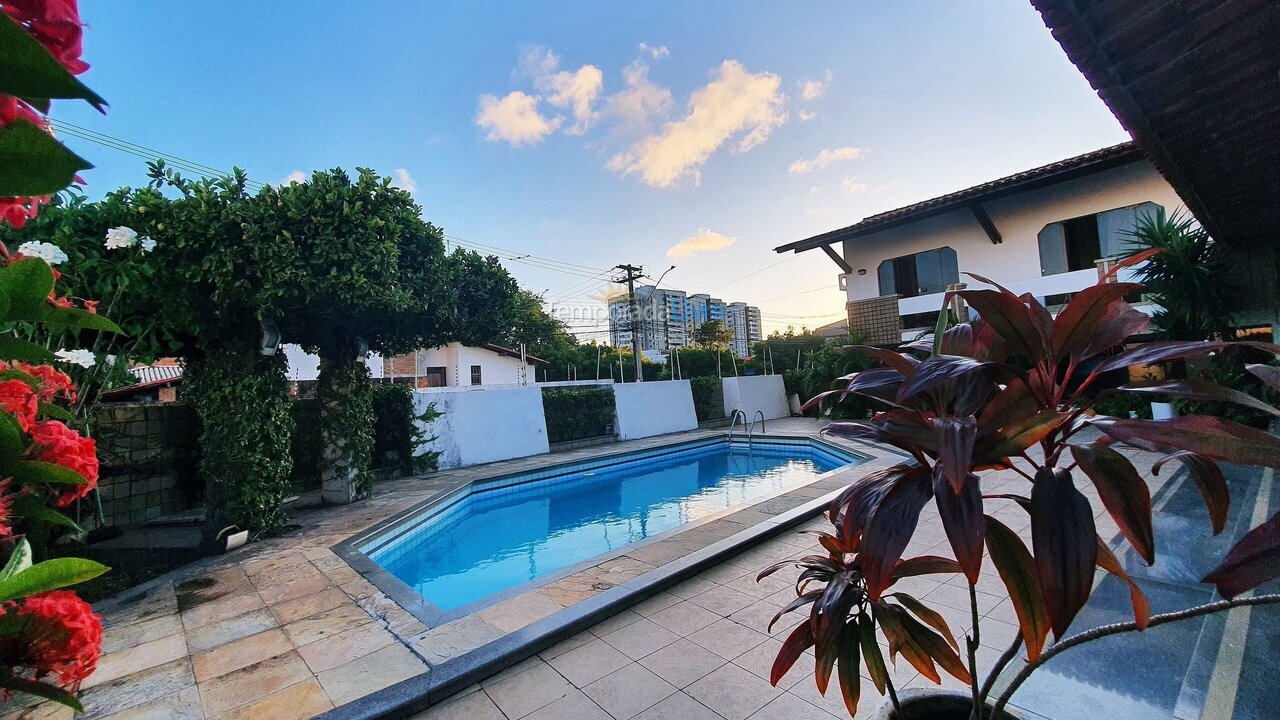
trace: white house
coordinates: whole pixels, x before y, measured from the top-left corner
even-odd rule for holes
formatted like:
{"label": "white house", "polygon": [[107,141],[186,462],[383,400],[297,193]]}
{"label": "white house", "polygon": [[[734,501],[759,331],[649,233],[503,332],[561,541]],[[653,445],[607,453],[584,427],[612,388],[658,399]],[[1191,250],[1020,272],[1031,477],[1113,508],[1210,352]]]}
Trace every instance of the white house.
{"label": "white house", "polygon": [[934,325],[946,289],[957,282],[976,288],[982,284],[959,273],[963,271],[983,275],[1019,293],[1030,292],[1055,311],[1073,293],[1095,283],[1107,259],[1123,253],[1129,239],[1125,234],[1141,214],[1160,207],[1171,213],[1182,204],[1175,192],[1135,144],[1127,142],[862,219],[853,225],[775,248],[777,252],[823,249],[840,268],[839,287],[846,292],[847,326],[874,344],[893,344],[913,338]]}
{"label": "white house", "polygon": [[464,346],[458,342],[435,348],[425,349],[383,360],[382,375],[392,381],[419,387],[458,387],[465,386],[527,384],[535,382],[534,367],[550,364],[546,360],[523,353],[519,350],[492,344],[476,347]]}

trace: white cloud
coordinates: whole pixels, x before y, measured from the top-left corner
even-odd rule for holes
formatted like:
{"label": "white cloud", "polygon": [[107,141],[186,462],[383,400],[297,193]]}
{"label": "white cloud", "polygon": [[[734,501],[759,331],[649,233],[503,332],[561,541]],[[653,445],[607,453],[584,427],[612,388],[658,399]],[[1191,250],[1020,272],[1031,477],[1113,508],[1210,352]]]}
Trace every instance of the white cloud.
{"label": "white cloud", "polygon": [[560,58],[548,49],[536,47],[525,52],[520,59],[520,69],[532,77],[537,88],[551,105],[570,110],[575,120],[574,124],[565,130],[570,135],[581,134],[587,130],[595,118],[594,103],[599,96],[603,87],[603,72],[595,65],[585,65],[572,72],[559,70]]}
{"label": "white cloud", "polygon": [[808,121],[814,119],[816,116],[816,114],[805,110],[801,108],[798,112],[798,116],[801,121]]}
{"label": "white cloud", "polygon": [[280,183],[280,185],[288,185],[294,182],[303,183],[307,181],[307,175],[304,171],[296,170],[287,175]]}
{"label": "white cloud", "polygon": [[669,49],[665,46],[652,46],[642,42],[639,45],[639,49],[643,52],[647,53],[654,59],[660,59],[669,56]]}
{"label": "white cloud", "polygon": [[393,180],[392,185],[405,191],[411,193],[415,192],[417,188],[416,182],[411,176],[407,169],[401,168],[397,168],[392,172],[395,176],[395,180]]}
{"label": "white cloud", "polygon": [[520,91],[513,91],[500,99],[492,95],[482,95],[480,99],[476,123],[488,131],[486,139],[493,141],[505,141],[514,146],[537,143],[560,126],[562,118],[548,118],[541,115],[538,109],[539,98]]}
{"label": "white cloud", "polygon": [[628,88],[612,95],[605,101],[605,114],[618,120],[623,130],[639,134],[648,131],[651,123],[656,118],[664,118],[670,112],[673,102],[670,90],[655,83],[648,79],[648,66],[638,60],[625,67],[622,74]]}
{"label": "white cloud", "polygon": [[730,246],[736,242],[737,237],[729,237],[708,228],[700,228],[695,234],[668,248],[666,257],[675,259],[689,257],[695,254],[721,250]]}
{"label": "white cloud", "polygon": [[814,158],[810,160],[797,160],[789,167],[789,172],[793,174],[802,174],[823,169],[832,163],[857,159],[866,153],[866,149],[847,146],[845,147],[824,149]]}
{"label": "white cloud", "polygon": [[766,72],[755,74],[749,72],[737,61],[725,60],[710,83],[691,94],[686,115],[679,120],[666,123],[660,133],[643,138],[628,151],[614,156],[607,164],[607,168],[626,174],[639,173],[646,184],[655,187],[667,187],[686,177],[698,184],[700,177],[697,168],[721,146],[736,135],[735,152],[746,152],[765,141],[770,133],[786,121],[785,96],[780,90],[780,76]]}
{"label": "white cloud", "polygon": [[812,196],[816,195],[822,192],[822,187],[818,186],[812,186],[809,191],[808,195]]}
{"label": "white cloud", "polygon": [[803,80],[798,82],[801,92],[802,98],[807,101],[816,99],[822,96],[826,90],[833,77],[833,72],[829,69],[825,71],[824,80]]}
{"label": "white cloud", "polygon": [[868,191],[868,187],[865,183],[860,182],[854,177],[846,177],[842,182],[841,188],[848,194],[853,196]]}

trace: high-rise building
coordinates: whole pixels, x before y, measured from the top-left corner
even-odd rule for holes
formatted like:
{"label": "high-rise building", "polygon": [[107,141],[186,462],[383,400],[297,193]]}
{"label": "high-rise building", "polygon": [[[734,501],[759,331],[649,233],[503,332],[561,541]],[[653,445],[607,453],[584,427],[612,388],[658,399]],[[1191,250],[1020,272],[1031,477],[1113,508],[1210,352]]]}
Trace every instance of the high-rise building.
{"label": "high-rise building", "polygon": [[[751,344],[761,339],[761,323],[759,309],[741,302],[727,304],[722,300],[703,293],[688,295],[683,291],[671,289],[658,289],[651,286],[640,286],[635,289],[638,317],[635,322],[641,350],[664,354],[672,349],[692,345],[698,328],[707,322],[719,321],[735,335],[730,347],[738,356],[744,357],[749,353]],[[610,343],[615,346],[630,346],[633,321],[631,316],[632,310],[628,296],[619,296],[609,301]]]}

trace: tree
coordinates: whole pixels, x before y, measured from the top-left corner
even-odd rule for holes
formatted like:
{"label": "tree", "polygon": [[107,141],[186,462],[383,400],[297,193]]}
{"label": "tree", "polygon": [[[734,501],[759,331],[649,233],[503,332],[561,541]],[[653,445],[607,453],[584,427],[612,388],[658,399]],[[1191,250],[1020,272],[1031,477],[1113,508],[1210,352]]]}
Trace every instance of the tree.
{"label": "tree", "polygon": [[1221,294],[1226,261],[1219,248],[1193,217],[1177,212],[1167,215],[1162,207],[1156,213],[1142,215],[1130,233],[1132,251],[1128,256],[1160,250],[1135,269],[1135,274],[1145,287],[1145,291],[1158,306],[1153,319],[1160,335],[1169,340],[1201,340],[1230,339],[1233,335],[1229,310]]}
{"label": "tree", "polygon": [[734,332],[719,321],[714,320],[703,323],[695,330],[694,341],[697,346],[706,349],[721,350],[729,346],[734,337]]}

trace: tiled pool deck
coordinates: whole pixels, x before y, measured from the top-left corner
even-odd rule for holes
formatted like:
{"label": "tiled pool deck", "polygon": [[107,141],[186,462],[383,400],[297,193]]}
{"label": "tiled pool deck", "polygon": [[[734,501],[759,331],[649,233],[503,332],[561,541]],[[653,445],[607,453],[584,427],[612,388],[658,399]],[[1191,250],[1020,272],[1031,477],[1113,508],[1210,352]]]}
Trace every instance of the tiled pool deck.
{"label": "tiled pool deck", "polygon": [[[343,705],[334,716],[373,706],[401,681],[421,685],[448,672],[445,662],[480,646],[527,635],[567,606],[586,605],[666,564],[843,485],[875,465],[862,465],[801,492],[793,501],[771,500],[619,556],[440,627],[430,628],[374,587],[329,548],[451,486],[500,471],[515,471],[724,432],[710,431],[623,443],[379,484],[375,497],[357,506],[311,510],[293,517],[304,529],[233,555],[202,562],[101,606],[107,629],[106,652],[83,697],[89,718],[307,718]],[[793,720],[847,717],[837,692],[819,696],[803,662],[775,688],[766,681],[772,659],[792,621],[764,633],[769,617],[793,595],[788,572],[755,584],[755,573],[770,562],[813,552],[810,538],[784,531],[638,603],[590,625],[524,661],[464,687],[415,717],[419,720]],[[983,622],[979,665],[987,667],[1014,636],[1016,619],[998,578],[988,565],[977,587]],[[908,579],[898,586],[937,607],[958,635],[969,627],[966,586],[960,577]],[[1023,691],[1035,709],[1056,720],[1077,717],[1047,710],[1049,697],[1083,698],[1070,688],[1060,694],[1050,667]],[[930,505],[907,553],[951,553]],[[1213,697],[1193,697],[1187,709],[1178,695],[1178,711],[1147,716],[1138,705],[1124,717],[1212,718]],[[1014,505],[987,503],[987,511],[1027,536],[1028,516]],[[1190,639],[1176,637],[1185,666],[1168,673],[1179,684],[1198,670],[1186,643],[1196,644],[1199,628]],[[819,426],[810,420],[770,421],[770,434],[812,435]],[[929,684],[901,659],[893,672],[898,688]],[[1026,482],[1012,473],[986,476],[983,491],[994,492]],[[1212,696],[1221,663],[1210,655],[1200,689]],[[11,717],[68,717],[70,712],[42,705]],[[882,701],[867,684],[859,717],[868,717]],[[1169,474],[1151,482],[1159,507],[1166,485],[1186,490]],[[1100,512],[1097,526],[1105,538],[1116,535],[1111,518]],[[1232,671],[1241,693],[1253,686],[1237,662]],[[1073,666],[1061,678],[1088,675]],[[1236,707],[1235,718],[1268,717],[1243,713]],[[1080,485],[1100,509],[1090,486]]]}

